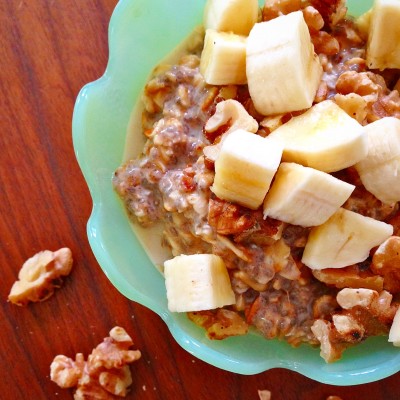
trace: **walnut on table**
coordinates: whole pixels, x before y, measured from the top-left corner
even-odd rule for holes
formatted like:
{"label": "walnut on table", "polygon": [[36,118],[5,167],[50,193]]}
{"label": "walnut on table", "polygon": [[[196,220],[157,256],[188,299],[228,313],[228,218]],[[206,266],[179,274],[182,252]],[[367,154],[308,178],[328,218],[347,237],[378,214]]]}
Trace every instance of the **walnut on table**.
{"label": "walnut on table", "polygon": [[132,378],[129,364],[138,360],[141,356],[140,350],[129,350],[133,345],[132,339],[122,327],[114,327],[109,333],[110,336],[105,338],[102,343],[97,346],[88,357],[86,362],[83,356],[80,352],[75,356],[75,361],[63,355],[57,355],[54,359],[50,367],[50,379],[63,388],[71,388],[76,387],[76,391],[74,395],[74,400],[95,399],[101,400],[116,399],[119,397],[125,397],[132,383]]}
{"label": "walnut on table", "polygon": [[267,390],[258,390],[259,399],[262,400],[271,400],[272,397],[270,396],[272,395],[271,391]]}
{"label": "walnut on table", "polygon": [[54,252],[48,250],[42,251],[27,260],[23,265],[19,272],[18,279],[12,286],[8,299],[12,303],[20,306],[24,306],[31,302],[37,302],[46,300],[53,294],[55,289],[61,286],[63,278],[69,275],[72,269],[73,261],[71,250],[68,248],[62,248]]}

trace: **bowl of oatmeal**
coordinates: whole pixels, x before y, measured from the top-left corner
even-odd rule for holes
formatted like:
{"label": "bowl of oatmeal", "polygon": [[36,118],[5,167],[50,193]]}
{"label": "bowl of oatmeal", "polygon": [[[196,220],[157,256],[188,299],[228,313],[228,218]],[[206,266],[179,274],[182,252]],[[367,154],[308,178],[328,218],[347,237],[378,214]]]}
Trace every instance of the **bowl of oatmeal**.
{"label": "bowl of oatmeal", "polygon": [[[219,368],[242,374],[254,374],[276,367],[293,370],[320,382],[338,385],[360,384],[384,378],[399,371],[400,353],[387,338],[394,316],[398,294],[394,275],[371,272],[372,254],[365,260],[340,268],[304,268],[301,257],[311,229],[264,215],[262,209],[223,199],[211,190],[216,172],[215,163],[221,148],[221,137],[228,129],[233,117],[217,124],[217,128],[204,129],[220,103],[233,104],[256,122],[256,133],[266,139],[276,129],[302,116],[297,110],[274,113],[272,117],[262,115],[255,109],[246,84],[208,84],[199,70],[204,39],[203,2],[123,0],[118,3],[111,19],[109,33],[110,56],[106,71],[100,79],[85,86],[79,94],[73,116],[73,139],[76,155],[93,198],[93,210],[87,226],[89,242],[102,269],[113,284],[124,296],[151,309],[163,319],[177,342],[193,355]],[[299,10],[294,0],[286,11],[275,7],[263,8],[258,17],[266,22],[292,12],[301,12],[307,24],[322,73],[313,101],[314,105],[335,103],[362,127],[386,117],[399,118],[395,86],[396,72],[369,70],[365,56],[367,16],[356,24],[346,21],[339,0],[324,8],[317,0]],[[235,303],[209,310],[170,311],[163,272],[164,262],[182,254],[213,254],[224,261],[235,297]],[[365,189],[351,165],[323,173],[354,187],[343,209],[392,226],[398,233],[397,206],[382,202]],[[372,2],[348,1],[349,15],[360,16],[371,7]],[[349,303],[363,297],[353,311]]]}

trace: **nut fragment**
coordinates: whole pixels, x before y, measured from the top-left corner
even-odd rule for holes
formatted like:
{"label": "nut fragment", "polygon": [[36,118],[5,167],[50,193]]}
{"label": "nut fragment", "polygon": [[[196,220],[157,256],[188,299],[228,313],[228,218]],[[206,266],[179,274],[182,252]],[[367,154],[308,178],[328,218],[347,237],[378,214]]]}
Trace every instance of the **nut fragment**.
{"label": "nut fragment", "polygon": [[221,340],[231,336],[245,335],[248,331],[248,325],[238,313],[234,311],[222,309],[218,309],[216,310],[208,310],[204,311],[190,312],[187,314],[189,319],[197,325],[202,327],[207,330],[207,335],[210,339]]}
{"label": "nut fragment", "polygon": [[37,302],[46,300],[53,294],[55,289],[61,286],[62,278],[68,275],[71,271],[73,262],[71,250],[68,248],[63,248],[54,252],[48,250],[42,251],[27,260],[23,265],[19,272],[18,279],[12,286],[8,299],[11,302],[17,305],[24,306],[31,302]]}
{"label": "nut fragment", "polygon": [[348,115],[356,120],[361,124],[365,126],[365,122],[367,115],[367,103],[365,99],[361,96],[355,93],[350,93],[346,95],[338,94],[334,96],[335,103],[344,110]]}
{"label": "nut fragment", "polygon": [[340,289],[345,288],[366,288],[378,291],[383,290],[383,278],[374,274],[368,270],[364,271],[357,265],[351,266],[339,269],[328,268],[323,270],[313,270],[312,273],[315,278],[329,286],[331,285]]}
{"label": "nut fragment", "polygon": [[320,343],[321,345],[320,349],[321,349],[320,355],[327,363],[332,362],[337,360],[341,358],[342,353],[346,347],[346,345],[342,343],[336,343],[334,339],[334,329],[331,323],[321,319],[317,319],[313,324],[311,328],[312,331]]}
{"label": "nut fragment", "polygon": [[228,99],[217,104],[215,114],[208,119],[205,125],[204,129],[206,137],[213,143],[216,138],[219,138],[218,143],[208,146],[203,149],[204,155],[210,160],[215,161],[218,156],[221,145],[223,141],[229,133],[238,129],[242,129],[254,133],[258,131],[258,122],[249,114],[241,103],[236,100]]}
{"label": "nut fragment", "polygon": [[259,399],[262,400],[271,400],[271,392],[268,390],[258,390]]}
{"label": "nut fragment", "polygon": [[373,300],[379,297],[378,292],[374,290],[361,288],[357,289],[351,288],[343,288],[337,295],[337,301],[340,306],[344,309],[349,309],[356,306],[366,307],[370,306]]}
{"label": "nut fragment", "polygon": [[379,246],[372,259],[371,270],[384,278],[384,289],[394,294],[400,292],[400,236],[392,236]]}
{"label": "nut fragment", "polygon": [[349,341],[350,343],[355,336],[357,342],[359,338],[364,336],[365,330],[362,324],[359,323],[353,316],[349,315],[342,315],[338,314],[332,316],[334,326],[339,333],[344,336],[349,336],[347,337],[352,338]]}
{"label": "nut fragment", "polygon": [[63,388],[69,388],[76,387],[77,389],[74,395],[75,400],[93,399],[102,400],[115,399],[115,396],[125,397],[132,382],[131,372],[128,365],[141,357],[140,350],[129,350],[134,342],[122,327],[114,327],[106,338],[91,352],[86,362],[81,352],[76,355],[75,361],[63,355],[57,355],[54,359],[50,367],[50,379]]}

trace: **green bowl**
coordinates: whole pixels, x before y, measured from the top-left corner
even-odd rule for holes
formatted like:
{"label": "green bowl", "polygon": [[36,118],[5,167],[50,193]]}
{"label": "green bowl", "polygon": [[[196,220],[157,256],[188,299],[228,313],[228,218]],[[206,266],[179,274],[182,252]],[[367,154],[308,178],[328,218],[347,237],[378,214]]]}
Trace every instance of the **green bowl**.
{"label": "green bowl", "polygon": [[[160,315],[179,344],[194,356],[222,369],[242,374],[254,374],[277,367],[293,370],[317,381],[337,385],[354,385],[382,379],[400,370],[400,352],[387,342],[387,338],[372,338],[357,347],[347,350],[341,361],[327,365],[319,355],[319,350],[306,345],[294,348],[281,341],[264,339],[254,332],[242,337],[234,337],[220,341],[212,341],[207,339],[203,330],[188,321],[185,315],[168,311],[163,277],[153,265],[133,232],[123,207],[112,187],[111,180],[114,170],[120,165],[123,154],[128,123],[133,108],[152,68],[201,22],[204,1],[196,0],[121,0],[114,11],[109,28],[109,41],[110,55],[106,71],[100,79],[85,86],[78,96],[73,117],[73,141],[77,159],[85,177],[93,199],[93,211],[88,222],[87,231],[90,244],[97,259],[105,274],[116,288],[126,297],[147,307]],[[371,5],[370,1],[350,1],[350,10],[355,15],[365,11]]]}

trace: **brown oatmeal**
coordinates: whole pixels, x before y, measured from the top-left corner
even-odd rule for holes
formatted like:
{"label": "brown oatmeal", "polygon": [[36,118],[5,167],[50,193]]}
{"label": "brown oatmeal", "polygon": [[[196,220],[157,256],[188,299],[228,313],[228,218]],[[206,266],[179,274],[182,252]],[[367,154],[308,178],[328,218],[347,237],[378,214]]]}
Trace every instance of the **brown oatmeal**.
{"label": "brown oatmeal", "polygon": [[[189,318],[206,329],[209,337],[218,339],[228,336],[220,330],[226,327],[230,335],[247,333],[247,324],[254,326],[268,339],[281,338],[296,346],[304,342],[314,345],[322,344],[323,357],[328,361],[339,359],[345,348],[372,335],[388,333],[397,303],[386,302],[383,278],[389,273],[377,263],[371,266],[372,257],[360,264],[339,270],[310,271],[300,260],[310,230],[262,217],[262,210],[253,211],[217,198],[210,190],[214,177],[214,163],[202,153],[205,147],[219,144],[222,136],[232,125],[226,120],[213,133],[204,129],[207,121],[214,113],[218,103],[227,99],[237,100],[260,125],[258,133],[264,137],[302,111],[267,117],[260,116],[255,110],[246,85],[221,87],[207,85],[199,72],[199,49],[197,53],[182,58],[180,62],[150,80],[144,91],[144,110],[142,120],[147,141],[140,157],[127,162],[116,170],[113,180],[114,188],[123,201],[132,220],[145,227],[150,227],[160,221],[164,224],[163,245],[170,249],[172,255],[203,253],[212,253],[222,257],[228,269],[237,301],[236,305],[219,310],[189,313]],[[400,98],[397,90],[392,90],[388,78],[367,69],[365,59],[365,41],[352,20],[345,18],[344,1],[316,1],[276,0],[263,7],[262,17],[264,21],[301,9],[309,28],[314,46],[323,68],[322,80],[314,102],[332,99],[350,115],[363,125],[385,116],[400,117]],[[397,205],[388,206],[378,200],[363,187],[354,167],[333,174],[357,187],[343,207],[356,212],[392,224],[399,233],[400,217]],[[377,291],[390,309],[389,314],[378,308],[343,310],[335,299],[339,289],[346,288],[370,288]],[[352,323],[354,334],[343,331],[345,323]],[[390,276],[397,276],[397,272],[390,272]]]}

